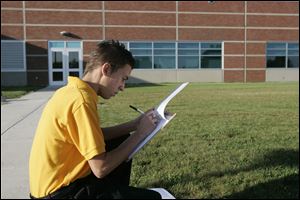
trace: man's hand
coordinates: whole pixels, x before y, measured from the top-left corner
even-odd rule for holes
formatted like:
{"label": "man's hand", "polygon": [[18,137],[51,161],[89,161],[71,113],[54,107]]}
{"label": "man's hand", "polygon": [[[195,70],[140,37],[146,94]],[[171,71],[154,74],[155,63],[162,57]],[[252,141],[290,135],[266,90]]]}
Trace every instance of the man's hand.
{"label": "man's hand", "polygon": [[136,132],[141,135],[141,138],[144,138],[150,133],[154,130],[158,122],[158,119],[155,111],[153,110],[155,109],[150,109],[152,110],[149,110],[144,114],[139,117],[141,117],[139,123],[137,127],[137,131]]}

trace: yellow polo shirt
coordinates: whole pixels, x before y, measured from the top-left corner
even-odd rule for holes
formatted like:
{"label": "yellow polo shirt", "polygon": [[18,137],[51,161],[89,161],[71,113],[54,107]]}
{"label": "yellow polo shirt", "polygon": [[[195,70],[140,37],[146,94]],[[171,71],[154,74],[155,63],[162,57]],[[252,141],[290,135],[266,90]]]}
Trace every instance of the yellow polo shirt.
{"label": "yellow polo shirt", "polygon": [[43,197],[55,191],[63,186],[66,186],[77,179],[86,176],[92,172],[87,161],[97,155],[105,152],[105,146],[104,137],[100,127],[97,109],[97,102],[98,98],[96,93],[88,84],[76,77],[68,77],[68,85],[56,91],[45,107],[41,116],[32,145],[29,163],[30,193],[35,197]]}

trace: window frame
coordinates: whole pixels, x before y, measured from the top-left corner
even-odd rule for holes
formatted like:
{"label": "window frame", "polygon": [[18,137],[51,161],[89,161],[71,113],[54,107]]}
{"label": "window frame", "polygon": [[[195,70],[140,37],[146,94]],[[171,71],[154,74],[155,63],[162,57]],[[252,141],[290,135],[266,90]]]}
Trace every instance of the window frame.
{"label": "window frame", "polygon": [[[267,41],[266,44],[265,53],[266,57],[266,61],[265,65],[266,69],[292,69],[292,67],[288,67],[288,59],[290,56],[293,57],[299,57],[299,54],[297,55],[289,55],[289,50],[294,50],[298,50],[298,54],[299,52],[299,41],[287,41],[289,42],[283,41]],[[276,43],[280,44],[284,44],[284,51],[285,51],[284,55],[285,61],[285,65],[282,67],[268,67],[268,57],[283,57],[283,55],[270,55],[269,56],[268,51],[273,50],[283,50],[283,48],[268,48],[268,44],[276,44]],[[289,49],[289,44],[291,44],[294,43],[298,44],[298,49],[296,48],[291,48]],[[297,67],[293,67],[295,68],[299,68],[299,66]]]}

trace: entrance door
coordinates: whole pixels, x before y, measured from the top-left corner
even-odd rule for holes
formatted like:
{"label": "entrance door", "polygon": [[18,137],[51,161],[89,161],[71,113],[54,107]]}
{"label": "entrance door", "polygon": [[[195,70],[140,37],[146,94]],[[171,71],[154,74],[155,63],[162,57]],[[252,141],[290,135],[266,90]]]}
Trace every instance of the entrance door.
{"label": "entrance door", "polygon": [[81,46],[82,46],[81,42],[75,41],[50,41],[49,44],[49,64],[48,62],[49,68],[49,85],[63,85],[67,84],[67,77],[70,76],[82,77],[83,68],[82,65],[82,50]]}

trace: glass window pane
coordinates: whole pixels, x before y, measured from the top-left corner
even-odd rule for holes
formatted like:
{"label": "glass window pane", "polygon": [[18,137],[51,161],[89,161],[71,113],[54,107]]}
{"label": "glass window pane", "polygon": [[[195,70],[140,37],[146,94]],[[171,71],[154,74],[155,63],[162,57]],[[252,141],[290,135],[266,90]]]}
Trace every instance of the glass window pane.
{"label": "glass window pane", "polygon": [[178,48],[193,48],[198,49],[199,47],[199,43],[178,43]]}
{"label": "glass window pane", "polygon": [[221,68],[221,57],[217,56],[219,57],[210,57],[202,56],[201,59],[201,68]]}
{"label": "glass window pane", "polygon": [[133,42],[129,43],[130,48],[152,48],[152,43],[138,42]]}
{"label": "glass window pane", "polygon": [[134,55],[152,55],[152,50],[150,49],[151,50],[137,49],[131,49],[130,52]]}
{"label": "glass window pane", "polygon": [[288,53],[288,55],[292,55],[297,56],[298,55],[299,57],[299,50],[289,50]]}
{"label": "glass window pane", "polygon": [[143,69],[147,69],[152,68],[152,56],[136,56],[134,57],[135,59],[135,68]]}
{"label": "glass window pane", "polygon": [[199,56],[178,56],[178,68],[199,68]]}
{"label": "glass window pane", "polygon": [[64,42],[49,42],[50,48],[64,48]]}
{"label": "glass window pane", "polygon": [[166,69],[167,68],[175,68],[175,56],[155,56],[154,59],[154,68]]}
{"label": "glass window pane", "polygon": [[267,56],[267,67],[270,68],[285,68],[285,56]]}
{"label": "glass window pane", "polygon": [[203,55],[221,55],[221,50],[202,50],[201,53]]}
{"label": "glass window pane", "polygon": [[288,59],[288,68],[299,68],[299,56],[289,56]]}
{"label": "glass window pane", "polygon": [[67,44],[67,48],[81,48],[81,43],[79,42],[67,42],[66,46]]}
{"label": "glass window pane", "polygon": [[63,72],[53,72],[53,81],[63,81]]}
{"label": "glass window pane", "polygon": [[267,50],[267,55],[270,56],[285,56],[286,55],[286,51],[284,50]]}
{"label": "glass window pane", "polygon": [[79,72],[69,72],[69,76],[79,77]]}
{"label": "glass window pane", "polygon": [[288,49],[299,49],[299,43],[288,43]]}
{"label": "glass window pane", "polygon": [[178,50],[178,55],[199,55],[199,50],[190,50],[184,49],[186,50]]}
{"label": "glass window pane", "polygon": [[221,43],[201,43],[201,47],[202,49],[205,48],[209,48],[209,49],[213,48],[217,48],[221,49]]}
{"label": "glass window pane", "polygon": [[63,67],[62,56],[62,52],[52,52],[52,68],[55,69],[62,69]]}
{"label": "glass window pane", "polygon": [[175,43],[154,43],[153,46],[154,44],[154,48],[169,48],[173,49],[174,48],[175,50]]}
{"label": "glass window pane", "polygon": [[267,43],[267,49],[273,48],[272,49],[274,48],[279,49],[285,49],[286,47],[286,43]]}
{"label": "glass window pane", "polygon": [[154,49],[154,55],[175,55],[175,49],[173,50],[166,50]]}
{"label": "glass window pane", "polygon": [[79,53],[77,52],[69,52],[69,68],[79,68]]}

